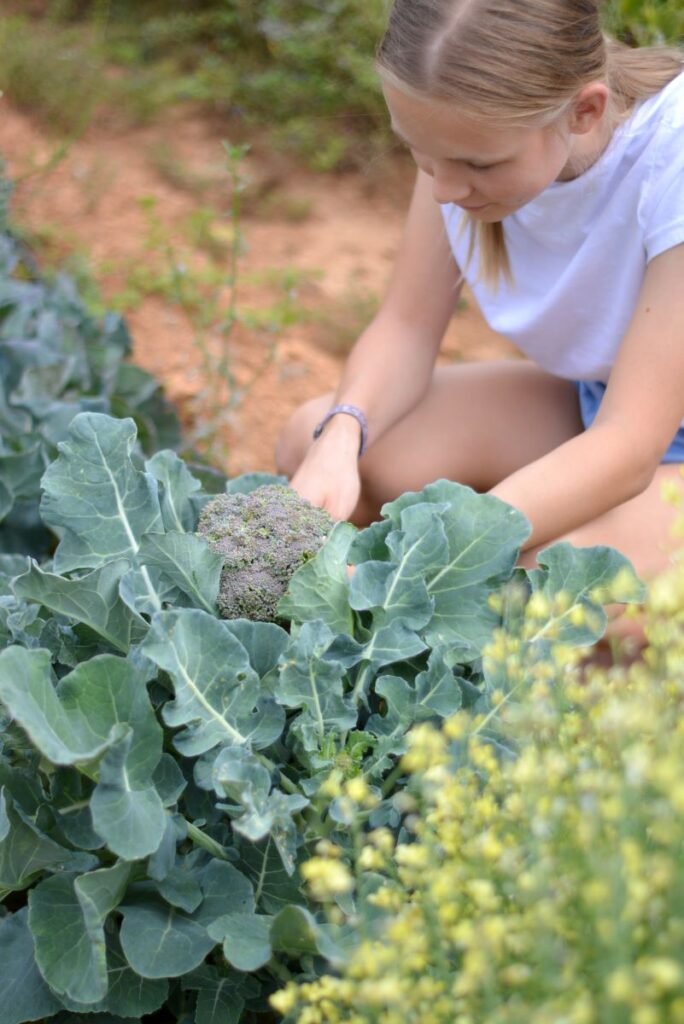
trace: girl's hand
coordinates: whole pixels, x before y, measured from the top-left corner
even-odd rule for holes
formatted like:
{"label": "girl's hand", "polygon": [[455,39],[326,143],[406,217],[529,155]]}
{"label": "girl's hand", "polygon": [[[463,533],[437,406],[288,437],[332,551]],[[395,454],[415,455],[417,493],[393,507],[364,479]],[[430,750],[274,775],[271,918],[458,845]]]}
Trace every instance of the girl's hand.
{"label": "girl's hand", "polygon": [[359,502],[361,484],[358,466],[358,439],[351,448],[324,442],[326,438],[322,437],[319,441],[313,443],[303,461],[290,481],[290,485],[302,496],[315,505],[326,509],[335,520],[348,520]]}

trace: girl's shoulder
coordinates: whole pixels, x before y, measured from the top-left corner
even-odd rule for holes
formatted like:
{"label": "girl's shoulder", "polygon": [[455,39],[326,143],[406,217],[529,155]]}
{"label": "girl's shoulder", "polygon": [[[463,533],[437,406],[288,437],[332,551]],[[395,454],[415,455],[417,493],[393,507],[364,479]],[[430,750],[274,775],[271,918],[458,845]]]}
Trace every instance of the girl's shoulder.
{"label": "girl's shoulder", "polygon": [[684,125],[684,57],[682,72],[656,93],[637,104],[627,120],[627,134],[631,135],[653,130],[658,126]]}

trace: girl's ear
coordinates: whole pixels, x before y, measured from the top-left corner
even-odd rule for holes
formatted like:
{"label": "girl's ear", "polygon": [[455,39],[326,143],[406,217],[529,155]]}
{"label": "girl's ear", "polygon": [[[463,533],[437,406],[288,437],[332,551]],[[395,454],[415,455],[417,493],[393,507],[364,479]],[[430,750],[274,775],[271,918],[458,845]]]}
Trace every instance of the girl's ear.
{"label": "girl's ear", "polygon": [[608,88],[603,82],[593,82],[583,87],[574,98],[570,111],[569,127],[572,134],[584,134],[590,131],[601,119],[605,113],[608,101]]}

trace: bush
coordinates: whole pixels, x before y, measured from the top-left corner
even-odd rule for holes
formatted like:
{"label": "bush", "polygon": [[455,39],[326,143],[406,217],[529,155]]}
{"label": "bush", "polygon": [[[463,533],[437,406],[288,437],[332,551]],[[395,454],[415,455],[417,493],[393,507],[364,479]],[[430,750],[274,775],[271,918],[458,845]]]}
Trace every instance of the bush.
{"label": "bush", "polygon": [[[483,716],[455,715],[439,731],[428,725],[413,730],[403,765],[413,780],[396,808],[405,812],[398,843],[378,831],[366,835],[354,864],[346,866],[349,883],[343,904],[355,948],[338,977],[328,976],[280,991],[273,1003],[299,1024],[374,1022],[380,1024],[624,1024],[675,1024],[684,1020],[684,871],[681,854],[684,837],[684,568],[653,584],[649,602],[649,643],[642,660],[628,668],[590,669],[568,666],[567,653],[555,646],[544,662],[522,657],[519,636],[500,634],[484,652],[486,672],[499,680],[493,709]],[[307,866],[311,878],[323,877],[330,850]],[[356,905],[350,892],[353,868],[358,875]],[[337,852],[336,871],[345,867]]]}
{"label": "bush", "polygon": [[669,0],[611,0],[606,11],[606,23],[609,30],[619,38],[632,45],[644,45],[666,43],[684,43],[684,10],[681,4],[673,3]]}
{"label": "bush", "polygon": [[131,341],[125,321],[113,312],[96,318],[88,310],[71,276],[59,273],[51,281],[40,275],[29,250],[13,236],[7,225],[7,206],[11,185],[0,178],[0,552],[45,556],[57,540],[41,519],[39,512],[41,474],[57,453],[57,444],[65,439],[70,422],[79,411],[95,411],[135,419],[143,450],[152,453],[160,447],[180,447],[180,422],[154,377],[130,363]]}

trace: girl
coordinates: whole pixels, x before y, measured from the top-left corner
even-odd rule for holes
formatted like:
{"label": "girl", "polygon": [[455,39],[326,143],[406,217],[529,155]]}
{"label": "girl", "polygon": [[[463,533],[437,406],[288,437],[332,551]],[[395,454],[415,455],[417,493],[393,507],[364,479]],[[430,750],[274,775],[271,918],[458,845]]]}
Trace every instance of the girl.
{"label": "girl", "polygon": [[[673,544],[669,537],[672,514],[661,498],[662,483],[677,477],[684,458],[684,78],[681,52],[665,48],[628,49],[602,35],[596,0],[395,0],[377,61],[394,130],[410,148],[419,171],[392,280],[380,311],[354,347],[336,392],[308,402],[289,421],[278,444],[278,465],[300,493],[338,517],[363,525],[379,517],[381,504],[442,476],[494,494],[524,512],[534,528],[522,564],[534,564],[537,549],[564,538],[576,545],[612,544],[628,556],[645,579],[666,567]],[[530,359],[434,368],[438,348],[465,279],[491,325],[518,345]]]}

